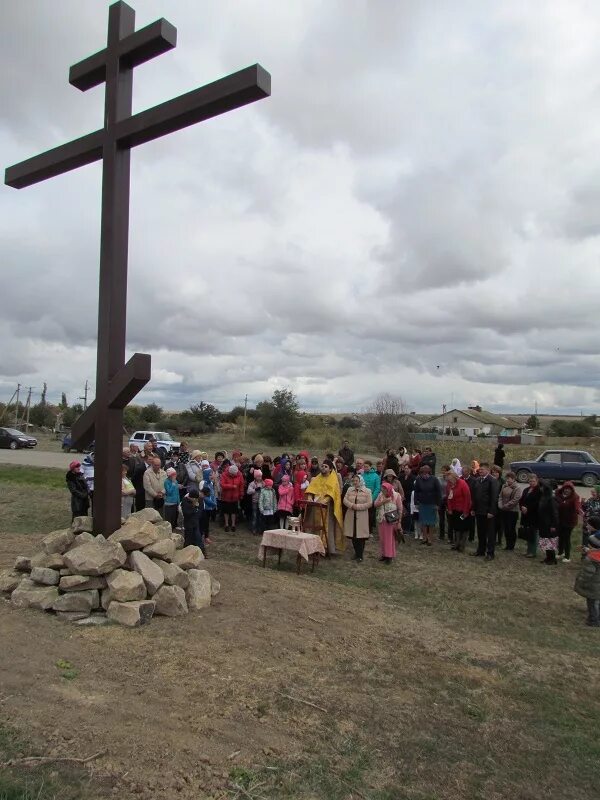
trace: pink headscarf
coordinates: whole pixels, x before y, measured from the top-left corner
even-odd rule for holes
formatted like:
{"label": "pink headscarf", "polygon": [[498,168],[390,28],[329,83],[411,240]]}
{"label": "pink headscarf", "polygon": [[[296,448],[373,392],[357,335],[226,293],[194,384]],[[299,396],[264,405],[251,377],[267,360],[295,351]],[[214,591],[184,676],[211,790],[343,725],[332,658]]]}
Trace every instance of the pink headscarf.
{"label": "pink headscarf", "polygon": [[385,491],[387,495],[392,495],[393,493],[393,487],[390,483],[386,482],[382,482],[382,487]]}

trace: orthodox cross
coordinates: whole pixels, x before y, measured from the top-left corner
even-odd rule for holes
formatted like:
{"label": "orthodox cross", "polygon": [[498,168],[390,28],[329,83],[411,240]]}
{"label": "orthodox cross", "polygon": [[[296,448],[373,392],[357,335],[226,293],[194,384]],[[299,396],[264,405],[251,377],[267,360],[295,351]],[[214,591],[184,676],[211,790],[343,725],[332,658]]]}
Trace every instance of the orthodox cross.
{"label": "orthodox cross", "polygon": [[107,48],[70,67],[69,82],[83,92],[105,82],[105,111],[103,128],[8,168],[5,174],[5,184],[19,189],[99,160],[103,161],[96,394],[96,399],[75,423],[72,433],[74,445],[83,446],[95,440],[94,532],[108,535],[121,526],[121,482],[123,410],[151,378],[151,356],[137,352],[125,363],[130,171],[130,152],[133,147],[263,98],[270,95],[270,74],[257,64],[137,114],[132,114],[133,68],[176,47],[176,29],[163,18],[136,32],[134,10],[123,2],[115,2],[109,9]]}

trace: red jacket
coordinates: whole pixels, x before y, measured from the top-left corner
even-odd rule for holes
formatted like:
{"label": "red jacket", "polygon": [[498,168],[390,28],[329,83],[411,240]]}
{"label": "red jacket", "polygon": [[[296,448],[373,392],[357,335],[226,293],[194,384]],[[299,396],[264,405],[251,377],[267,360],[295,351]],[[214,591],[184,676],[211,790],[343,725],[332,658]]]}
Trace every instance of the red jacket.
{"label": "red jacket", "polygon": [[307,473],[302,470],[298,470],[294,472],[294,481],[293,485],[294,491],[294,504],[298,504],[300,501],[305,499],[305,491],[301,488],[301,484],[306,481],[307,477]]}
{"label": "red jacket", "polygon": [[471,510],[471,495],[469,487],[464,479],[459,478],[453,487],[449,481],[447,489],[447,508],[448,512],[458,511],[463,515],[469,515]]}
{"label": "red jacket", "polygon": [[[578,522],[581,503],[579,495],[575,492],[575,488],[572,482],[566,481],[562,486],[555,491],[555,496],[557,503],[559,524],[566,527],[574,528]],[[571,493],[567,498],[563,491],[566,488],[571,489]]]}
{"label": "red jacket", "polygon": [[220,486],[221,492],[220,499],[225,502],[237,502],[243,498],[244,494],[244,479],[240,471],[235,475],[231,476],[227,468],[221,475],[220,482]]}

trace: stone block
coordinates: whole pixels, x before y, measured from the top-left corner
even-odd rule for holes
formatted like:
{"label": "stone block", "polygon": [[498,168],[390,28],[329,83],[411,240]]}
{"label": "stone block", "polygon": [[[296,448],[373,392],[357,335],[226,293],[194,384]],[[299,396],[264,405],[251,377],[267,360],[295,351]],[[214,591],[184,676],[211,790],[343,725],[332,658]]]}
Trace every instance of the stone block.
{"label": "stone block", "polygon": [[185,591],[186,600],[189,611],[193,611],[200,610],[209,606],[212,598],[211,591],[211,577],[207,570],[203,570],[192,569],[187,572],[190,582],[188,587]]}
{"label": "stone block", "polygon": [[177,550],[183,549],[185,543],[184,536],[181,534],[173,532],[170,538],[174,543]]}
{"label": "stone block", "polygon": [[42,539],[42,546],[44,551],[49,554],[56,553],[63,554],[74,541],[74,534],[70,528],[66,529],[53,531]]}
{"label": "stone block", "polygon": [[79,516],[75,517],[71,526],[71,531],[75,534],[86,532],[91,534],[93,531],[93,518],[90,516]]}
{"label": "stone block", "polygon": [[12,593],[11,598],[11,604],[17,608],[33,608],[41,610],[50,610],[59,597],[57,586],[41,586],[34,583],[28,578],[24,578]]}
{"label": "stone block", "polygon": [[30,560],[31,568],[39,567],[58,570],[64,567],[64,559],[63,555],[56,553],[49,554],[43,551],[34,555]]}
{"label": "stone block", "polygon": [[189,579],[185,571],[175,565],[158,559],[154,559],[154,563],[160,567],[163,573],[165,585],[176,585],[184,589],[189,585]]}
{"label": "stone block", "polygon": [[173,558],[173,563],[177,566],[184,570],[194,569],[199,567],[204,558],[204,556],[200,548],[194,545],[189,545],[176,552]]}
{"label": "stone block", "polygon": [[138,572],[132,572],[121,569],[117,569],[107,576],[107,583],[111,593],[111,600],[119,602],[125,602],[145,599],[147,595],[146,586],[142,577]]}
{"label": "stone block", "polygon": [[164,575],[162,570],[159,565],[155,564],[144,552],[138,551],[134,551],[129,554],[128,560],[129,564],[133,570],[141,576],[145,584],[149,596],[153,596],[164,582]]}
{"label": "stone block", "polygon": [[157,558],[167,562],[171,562],[174,556],[176,549],[175,542],[170,538],[165,538],[154,543],[144,548],[143,551],[149,558]]}
{"label": "stone block", "polygon": [[24,577],[22,573],[18,573],[8,570],[0,572],[0,592],[11,593],[16,589]]}
{"label": "stone block", "polygon": [[123,602],[111,601],[108,607],[107,614],[108,619],[125,626],[130,627],[139,627],[148,623],[151,619],[155,611],[155,604],[153,600]]}
{"label": "stone block", "polygon": [[91,533],[87,532],[83,532],[75,535],[73,542],[68,549],[71,550],[79,546],[90,542],[94,542],[96,537],[94,537]]}
{"label": "stone block", "polygon": [[139,550],[153,544],[164,537],[159,527],[150,522],[136,523],[129,523],[129,520],[126,524],[109,536],[108,541],[113,542],[119,542],[126,551]]}
{"label": "stone block", "polygon": [[60,578],[59,572],[56,570],[40,567],[34,567],[30,574],[30,579],[35,583],[49,586],[58,585]]}
{"label": "stone block", "polygon": [[30,572],[32,567],[31,562],[31,558],[23,556],[18,556],[15,560],[14,569],[21,572]]}
{"label": "stone block", "polygon": [[79,591],[92,590],[94,589],[98,590],[106,588],[107,582],[105,576],[98,576],[96,577],[80,575],[68,575],[60,578],[59,587],[61,592]]}
{"label": "stone block", "polygon": [[184,590],[178,586],[173,586],[163,585],[152,598],[156,605],[155,612],[158,615],[162,615],[171,617],[182,616],[188,613],[186,598]]}
{"label": "stone block", "polygon": [[95,541],[87,543],[67,552],[64,556],[65,566],[69,568],[73,574],[96,576],[107,574],[120,567],[125,563],[127,556],[125,551],[118,542],[108,542],[104,539],[100,540],[97,536]]}
{"label": "stone block", "polygon": [[139,511],[132,513],[128,519],[128,522],[135,521],[158,523],[163,521],[161,516],[159,512],[155,509],[151,508],[146,508]]}
{"label": "stone block", "polygon": [[71,592],[59,596],[53,604],[53,610],[59,612],[85,612],[87,616],[98,603],[98,594],[97,590],[87,590],[89,591]]}

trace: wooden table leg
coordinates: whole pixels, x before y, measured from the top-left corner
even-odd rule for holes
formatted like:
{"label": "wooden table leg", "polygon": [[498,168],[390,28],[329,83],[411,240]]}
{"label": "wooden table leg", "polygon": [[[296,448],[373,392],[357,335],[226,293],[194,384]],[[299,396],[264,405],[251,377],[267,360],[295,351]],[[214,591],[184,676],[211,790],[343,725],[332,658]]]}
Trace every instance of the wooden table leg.
{"label": "wooden table leg", "polygon": [[263,568],[267,567],[266,566],[267,552],[267,546],[263,546]]}
{"label": "wooden table leg", "polygon": [[283,550],[282,548],[278,548],[278,566],[280,565],[281,561],[282,554]]}
{"label": "wooden table leg", "polygon": [[297,575],[301,575],[302,560],[302,556],[299,554],[297,554],[296,563],[296,567]]}
{"label": "wooden table leg", "polygon": [[315,566],[317,566],[319,562],[319,553],[317,552],[312,554],[312,567],[311,572],[313,572],[314,574]]}

